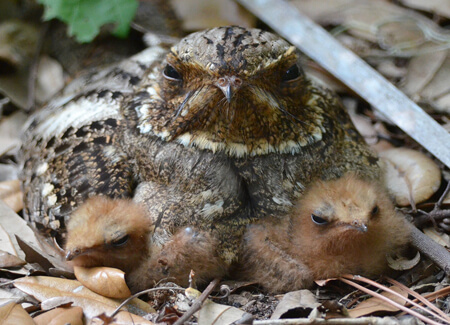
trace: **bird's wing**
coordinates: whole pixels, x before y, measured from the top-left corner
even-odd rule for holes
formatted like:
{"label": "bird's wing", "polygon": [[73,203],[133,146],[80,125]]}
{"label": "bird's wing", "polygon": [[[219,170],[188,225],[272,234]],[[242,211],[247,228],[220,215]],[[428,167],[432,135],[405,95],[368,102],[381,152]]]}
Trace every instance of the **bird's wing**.
{"label": "bird's wing", "polygon": [[134,86],[138,84],[151,65],[160,60],[166,50],[156,47],[144,51],[116,65],[73,81],[62,93],[29,119],[23,139],[23,145],[19,159],[23,166],[21,175],[24,193],[24,215],[36,228],[59,231],[64,228],[64,221],[78,205],[92,195],[101,194],[111,197],[128,197],[132,194],[134,174],[128,158],[118,145],[121,125],[125,124],[120,111],[123,99],[132,95]]}

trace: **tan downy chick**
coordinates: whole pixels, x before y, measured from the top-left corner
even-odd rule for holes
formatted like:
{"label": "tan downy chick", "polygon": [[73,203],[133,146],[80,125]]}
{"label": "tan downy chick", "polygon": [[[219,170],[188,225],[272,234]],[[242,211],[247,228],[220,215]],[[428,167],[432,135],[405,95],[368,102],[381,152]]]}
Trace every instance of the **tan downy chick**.
{"label": "tan downy chick", "polygon": [[190,227],[186,227],[179,230],[162,248],[158,248],[153,244],[152,256],[131,274],[129,281],[130,287],[139,290],[146,288],[153,287],[159,280],[164,279],[184,287],[188,287],[190,270],[193,270],[195,275],[194,279],[197,285],[202,285],[217,277],[223,277],[227,272],[228,268],[226,263],[220,257],[217,249],[219,246],[218,241],[205,231],[198,231]]}
{"label": "tan downy chick", "polygon": [[394,207],[385,190],[376,183],[363,180],[350,173],[336,180],[328,181],[318,181],[311,186],[300,200],[289,217],[282,221],[274,218],[270,218],[249,227],[244,239],[241,262],[244,278],[257,281],[268,290],[273,292],[288,291],[311,286],[314,280],[329,278],[348,273],[369,276],[379,275],[388,269],[386,256],[404,247],[409,242],[409,234],[406,221],[394,211]]}
{"label": "tan downy chick", "polygon": [[225,274],[225,265],[216,253],[217,243],[205,232],[199,233],[188,227],[178,231],[164,246],[160,247],[151,241],[151,235],[153,227],[143,208],[130,200],[112,199],[99,196],[89,199],[74,212],[67,225],[66,258],[73,265],[86,267],[103,266],[118,268],[125,272],[127,283],[133,292],[143,290],[151,287],[160,280],[165,278],[180,285],[187,286],[190,270],[194,270],[196,274],[195,279],[199,284],[218,276]]}
{"label": "tan downy chick", "polygon": [[111,199],[100,196],[96,196],[89,199],[72,214],[67,226],[67,240],[65,245],[66,259],[73,265],[88,267],[99,266],[117,267],[127,273],[130,272],[145,260],[149,254],[149,237],[153,227],[143,208],[129,200],[121,199]]}

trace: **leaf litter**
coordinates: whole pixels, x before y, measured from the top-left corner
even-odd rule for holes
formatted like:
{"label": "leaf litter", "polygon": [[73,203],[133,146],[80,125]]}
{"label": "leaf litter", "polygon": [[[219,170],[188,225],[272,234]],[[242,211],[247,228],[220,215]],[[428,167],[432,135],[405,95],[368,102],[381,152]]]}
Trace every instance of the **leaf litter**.
{"label": "leaf litter", "polygon": [[[16,261],[0,270],[5,293],[11,292],[10,304],[3,304],[0,310],[0,319],[6,324],[20,324],[46,323],[50,319],[70,320],[75,324],[83,324],[80,313],[93,324],[151,324],[162,320],[167,324],[175,323],[193,302],[170,284],[166,289],[161,283],[144,298],[150,305],[142,301],[127,306],[114,317],[109,317],[129,293],[123,287],[123,275],[107,268],[92,270],[78,270],[77,277],[81,282],[53,277],[27,276],[38,270],[29,263],[38,261],[48,273],[70,274],[71,268],[64,268],[64,261],[58,249],[50,250],[52,243],[43,243],[25,222],[8,207],[17,212],[22,208],[16,202],[20,194],[16,180],[11,183],[0,183],[0,199],[9,202],[7,206],[0,202],[0,250],[0,262],[9,258]],[[449,38],[444,26],[449,23],[448,8],[444,0],[422,1],[402,0],[404,7],[389,1],[304,1],[291,1],[318,22],[326,26],[340,40],[349,46],[430,113],[440,122],[449,124],[450,91],[448,50]],[[445,229],[446,219],[450,220],[448,199],[443,199],[438,208],[434,205],[441,197],[450,174],[442,164],[427,156],[425,151],[389,122],[372,111],[371,107],[326,72],[309,61],[306,65],[313,70],[316,77],[327,83],[331,81],[352,107],[353,121],[369,143],[384,156],[396,174],[388,171],[387,182],[394,182],[389,187],[398,204],[411,219],[420,220],[426,234],[447,249],[449,229]],[[296,292],[275,296],[265,295],[252,284],[239,285],[231,295],[214,299],[215,292],[192,318],[200,324],[225,324],[246,319],[249,312],[255,319],[280,318],[286,313],[279,310],[294,311],[294,315],[319,319],[333,317],[359,317],[383,324],[401,324],[403,318],[379,318],[363,317],[371,314],[384,315],[398,314],[398,307],[343,284],[342,280],[355,282],[343,277],[340,281],[332,280],[314,290],[301,290],[312,300],[305,305]],[[414,262],[401,268],[399,279],[448,313],[450,306],[448,276],[424,256],[419,255],[420,262],[411,257]],[[185,30],[203,29],[215,23],[255,26],[257,18],[231,1],[209,2],[207,15],[203,9],[187,11],[182,9],[195,0],[173,1],[176,10],[182,14]],[[2,137],[1,148],[3,157],[16,148],[19,140],[17,131],[25,119],[13,119],[13,114],[2,111],[0,130]],[[43,93],[40,101],[44,101],[62,86],[64,77],[59,66],[43,57],[43,76],[38,77]],[[16,296],[9,280],[14,280],[14,285],[39,300],[35,308],[42,310],[40,314],[30,314],[19,305],[25,298]],[[18,85],[27,78],[15,78],[16,85],[2,90],[21,108],[25,107]],[[391,282],[391,288],[405,296],[411,295],[411,289],[407,293]],[[404,307],[405,302],[387,292],[384,296],[392,299]],[[434,19],[410,8],[415,8],[433,13]],[[225,14],[225,7],[240,14],[232,16]],[[205,3],[196,0],[195,6],[204,9]],[[348,324],[359,319],[347,318]],[[110,295],[121,299],[111,299],[104,297]],[[104,283],[99,283],[98,279],[105,279]]]}

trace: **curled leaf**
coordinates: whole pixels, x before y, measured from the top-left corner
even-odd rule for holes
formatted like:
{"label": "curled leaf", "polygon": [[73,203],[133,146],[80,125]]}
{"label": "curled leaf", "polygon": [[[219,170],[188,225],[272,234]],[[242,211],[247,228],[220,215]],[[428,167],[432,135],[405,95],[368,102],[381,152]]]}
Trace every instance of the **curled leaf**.
{"label": "curled leaf", "polygon": [[[398,308],[384,301],[374,297],[372,297],[362,302],[354,308],[348,310],[350,317],[358,317],[371,314],[375,312],[382,311],[390,311],[394,312],[399,310]],[[401,305],[405,305],[405,300],[402,299],[388,292],[383,292],[382,295],[385,296]],[[392,286],[390,289],[399,293],[404,297],[408,297],[408,292],[396,286]]]}
{"label": "curled leaf", "polygon": [[394,197],[397,204],[401,206],[406,206],[423,202],[436,192],[440,185],[441,179],[441,174],[439,168],[434,161],[418,151],[404,148],[397,148],[388,150],[379,153],[380,158],[383,160],[385,169],[385,179],[386,185]]}
{"label": "curled leaf", "polygon": [[15,325],[19,324],[24,325],[33,325],[35,324],[32,319],[29,315],[23,308],[20,304],[11,303],[4,306],[0,307],[0,324],[5,325]]}
{"label": "curled leaf", "polygon": [[0,250],[0,268],[16,267],[25,265],[26,263],[25,261],[21,259],[16,256],[2,250]]}
{"label": "curled leaf", "polygon": [[130,297],[131,293],[125,281],[125,273],[118,269],[106,267],[99,267],[87,268],[75,266],[74,271],[76,278],[87,288],[103,296],[113,298],[125,298]]}
{"label": "curled leaf", "polygon": [[410,261],[406,258],[401,256],[396,258],[390,255],[387,255],[386,257],[389,267],[395,270],[399,271],[410,270],[420,262],[420,253],[418,250],[417,253]]}
{"label": "curled leaf", "polygon": [[32,320],[38,325],[53,325],[64,324],[79,325],[83,325],[82,316],[83,318],[83,311],[81,307],[60,307],[51,310],[39,315]]}

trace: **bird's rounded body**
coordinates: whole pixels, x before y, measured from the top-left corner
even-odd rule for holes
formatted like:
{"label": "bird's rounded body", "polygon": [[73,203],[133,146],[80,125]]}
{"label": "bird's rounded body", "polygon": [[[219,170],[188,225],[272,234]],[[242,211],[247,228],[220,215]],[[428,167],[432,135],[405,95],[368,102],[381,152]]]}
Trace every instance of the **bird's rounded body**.
{"label": "bird's rounded body", "polygon": [[113,198],[133,197],[135,201],[146,206],[148,215],[155,227],[154,242],[163,246],[178,229],[190,226],[209,233],[218,240],[222,258],[229,264],[235,261],[239,244],[246,225],[270,215],[283,219],[313,179],[335,179],[350,170],[376,180],[380,174],[377,159],[356,131],[343,107],[332,93],[312,83],[302,71],[298,51],[278,36],[261,30],[236,27],[221,27],[189,35],[170,49],[151,48],[113,67],[76,81],[31,120],[22,153],[25,200],[25,214],[28,220],[40,229],[64,232],[64,223],[75,209],[90,196],[101,195]]}

